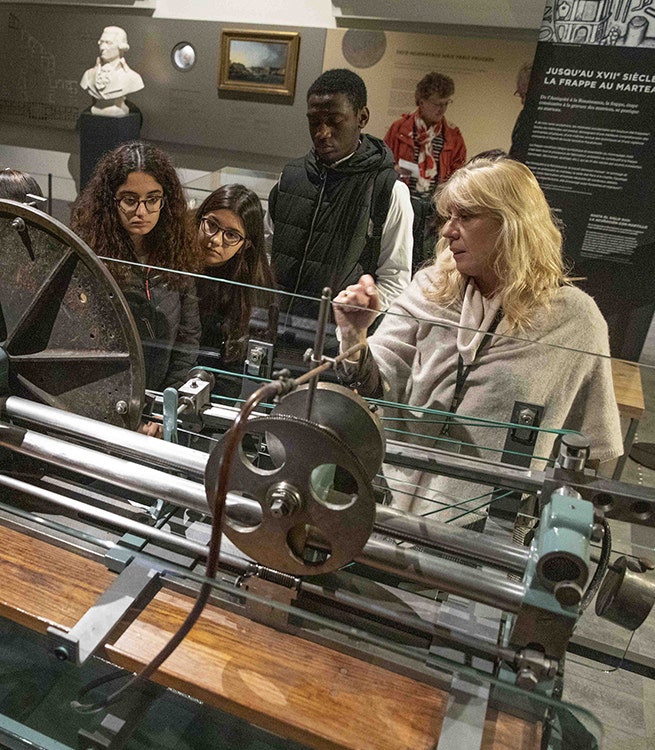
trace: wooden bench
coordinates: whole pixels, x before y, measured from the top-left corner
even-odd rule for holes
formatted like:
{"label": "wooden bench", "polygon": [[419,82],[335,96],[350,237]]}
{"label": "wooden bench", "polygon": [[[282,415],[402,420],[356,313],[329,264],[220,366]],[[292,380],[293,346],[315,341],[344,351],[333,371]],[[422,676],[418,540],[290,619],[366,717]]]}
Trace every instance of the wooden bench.
{"label": "wooden bench", "polygon": [[624,453],[618,460],[612,476],[613,479],[620,479],[634,440],[638,424],[644,413],[645,407],[640,367],[637,363],[613,359],[611,361],[614,391],[620,415],[629,420],[628,428],[623,441]]}

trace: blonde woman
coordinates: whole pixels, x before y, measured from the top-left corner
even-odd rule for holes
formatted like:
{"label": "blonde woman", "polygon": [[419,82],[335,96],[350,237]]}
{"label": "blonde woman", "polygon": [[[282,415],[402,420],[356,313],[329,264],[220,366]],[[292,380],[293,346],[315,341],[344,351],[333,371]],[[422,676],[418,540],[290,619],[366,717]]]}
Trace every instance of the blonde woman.
{"label": "blonde woman", "polygon": [[[405,421],[385,425],[410,431],[412,442],[499,461],[507,432],[480,420],[510,421],[515,401],[544,406],[541,428],[578,430],[591,440],[591,459],[598,461],[610,460],[622,453],[618,412],[613,394],[606,323],[593,300],[569,282],[562,263],[562,237],[535,177],[525,165],[509,160],[477,159],[462,167],[438,191],[434,203],[444,222],[434,264],[417,273],[410,287],[396,300],[357,363],[347,364],[342,376],[363,394],[410,406],[410,411],[385,409],[385,417],[405,417]],[[479,497],[490,489],[418,471],[390,468],[386,474],[398,507],[467,525],[486,502]],[[335,316],[342,333],[342,349],[366,340],[366,332],[380,307],[373,278],[365,276],[335,297]],[[533,455],[544,458],[551,455],[556,434],[540,432]],[[453,413],[451,417],[426,414],[423,409]]]}

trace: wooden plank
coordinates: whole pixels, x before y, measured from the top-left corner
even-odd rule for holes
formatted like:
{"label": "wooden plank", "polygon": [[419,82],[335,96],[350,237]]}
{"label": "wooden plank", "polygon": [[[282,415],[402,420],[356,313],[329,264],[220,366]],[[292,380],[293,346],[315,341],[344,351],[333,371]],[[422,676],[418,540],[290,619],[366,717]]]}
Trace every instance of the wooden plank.
{"label": "wooden plank", "polygon": [[[393,749],[432,750],[437,744],[449,695],[444,691],[291,635],[275,631],[239,616],[209,605],[189,635],[162,667],[155,679],[162,684],[201,699],[206,703],[238,716],[279,735],[321,750],[385,750]],[[138,670],[162,648],[191,608],[191,602],[171,592],[162,591],[113,646],[106,647],[111,660],[130,670]],[[541,734],[540,724],[490,710],[485,725],[484,750],[538,750]]]}
{"label": "wooden plank", "polygon": [[637,363],[611,359],[614,390],[620,414],[631,419],[641,419],[645,411],[645,407],[640,367]]}
{"label": "wooden plank", "polygon": [[521,748],[525,750],[541,750],[541,724],[527,721],[520,722],[514,717],[493,709],[489,709],[485,721],[485,728],[480,750],[497,750],[515,748]]}
{"label": "wooden plank", "polygon": [[[438,740],[448,699],[448,693],[356,658],[267,627],[210,605],[182,644],[155,675],[155,680],[281,735],[321,750],[434,749]],[[114,578],[101,564],[12,530],[0,527],[0,615],[42,632],[51,624],[69,630]],[[146,664],[170,638],[192,606],[191,598],[163,589],[112,645],[105,646],[105,655],[118,665],[136,671]],[[490,710],[485,725],[484,750],[534,750],[540,725]]]}
{"label": "wooden plank", "polygon": [[7,618],[38,632],[45,633],[48,626],[53,625],[63,630],[69,630],[116,577],[102,564],[8,528],[0,527],[0,616]]}
{"label": "wooden plank", "polygon": [[[316,748],[368,748],[372,750],[395,748],[432,749],[439,735],[448,696],[445,692],[297,637],[272,630],[247,619],[210,606],[186,639],[163,666],[160,677],[162,683],[184,692],[192,690],[195,697],[281,735]],[[156,654],[181,623],[192,603],[170,592],[160,592],[154,601],[108,651],[115,662],[133,671]]]}

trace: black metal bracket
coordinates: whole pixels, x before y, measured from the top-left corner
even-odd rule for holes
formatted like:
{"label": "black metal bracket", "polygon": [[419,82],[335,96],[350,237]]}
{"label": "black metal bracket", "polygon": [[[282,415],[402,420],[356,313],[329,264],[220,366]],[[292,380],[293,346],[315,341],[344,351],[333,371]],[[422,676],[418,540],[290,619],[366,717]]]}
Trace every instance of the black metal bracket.
{"label": "black metal bracket", "polygon": [[[515,401],[510,420],[514,426],[508,429],[501,459],[503,463],[524,467],[528,467],[532,459],[535,445],[539,433],[538,430],[545,407],[524,402]],[[505,489],[495,489],[489,511],[489,515],[513,521],[519,509],[522,493],[512,491],[509,495]]]}

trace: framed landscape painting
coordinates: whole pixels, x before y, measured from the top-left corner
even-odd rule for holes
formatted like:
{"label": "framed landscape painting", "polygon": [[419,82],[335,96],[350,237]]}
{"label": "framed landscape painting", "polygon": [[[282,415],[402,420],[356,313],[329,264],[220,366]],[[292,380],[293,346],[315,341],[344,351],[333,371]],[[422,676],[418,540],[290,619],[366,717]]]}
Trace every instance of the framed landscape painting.
{"label": "framed landscape painting", "polygon": [[294,97],[300,39],[300,34],[295,32],[268,32],[233,30],[224,30],[221,39],[221,54],[218,86],[218,90]]}

